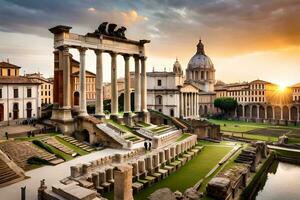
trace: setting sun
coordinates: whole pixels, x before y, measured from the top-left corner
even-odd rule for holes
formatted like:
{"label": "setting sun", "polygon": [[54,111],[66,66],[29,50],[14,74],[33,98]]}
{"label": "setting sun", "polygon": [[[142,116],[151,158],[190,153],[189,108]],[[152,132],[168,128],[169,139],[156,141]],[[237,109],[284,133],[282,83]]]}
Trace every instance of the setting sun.
{"label": "setting sun", "polygon": [[282,92],[285,91],[286,88],[288,87],[287,84],[283,83],[279,83],[278,86],[278,90]]}

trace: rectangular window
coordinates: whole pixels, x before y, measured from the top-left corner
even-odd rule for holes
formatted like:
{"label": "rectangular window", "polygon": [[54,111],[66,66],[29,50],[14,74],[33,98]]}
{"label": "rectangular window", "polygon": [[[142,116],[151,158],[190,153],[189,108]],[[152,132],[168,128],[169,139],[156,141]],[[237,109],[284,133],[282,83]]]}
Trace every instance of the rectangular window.
{"label": "rectangular window", "polygon": [[41,91],[41,96],[43,96],[43,91]]}
{"label": "rectangular window", "polygon": [[41,89],[43,89],[43,85],[41,85]]}
{"label": "rectangular window", "polygon": [[18,98],[18,89],[14,89],[14,98]]}
{"label": "rectangular window", "polygon": [[32,93],[31,88],[27,88],[27,96],[28,98],[32,97]]}
{"label": "rectangular window", "polygon": [[2,87],[0,90],[0,98],[2,98]]}
{"label": "rectangular window", "polygon": [[161,80],[158,80],[157,83],[158,86],[161,86]]}

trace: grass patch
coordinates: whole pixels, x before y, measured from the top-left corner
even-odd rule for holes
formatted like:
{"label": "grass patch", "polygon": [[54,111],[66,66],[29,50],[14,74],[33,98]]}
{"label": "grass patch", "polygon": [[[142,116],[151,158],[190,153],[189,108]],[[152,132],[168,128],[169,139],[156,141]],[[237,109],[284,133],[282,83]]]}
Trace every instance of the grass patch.
{"label": "grass patch", "polygon": [[86,155],[90,153],[86,151],[68,142],[64,140],[58,136],[55,136],[56,141],[57,140],[64,145],[70,148],[80,155],[83,156],[81,155]]}
{"label": "grass patch", "polygon": [[110,124],[116,127],[125,132],[132,132],[133,130],[132,128],[127,126],[123,124],[120,124],[116,122],[111,119],[105,119],[105,122]]}
{"label": "grass patch", "polygon": [[[264,124],[260,123],[248,122],[233,120],[221,120],[209,119],[210,122],[220,125],[221,131],[238,132],[246,132],[258,129],[267,128],[272,128],[290,130],[300,130],[300,126],[295,126],[291,125],[285,126],[276,125]],[[223,125],[225,124],[226,126]]]}
{"label": "grass patch", "polygon": [[175,141],[177,142],[182,141],[183,140],[191,136],[191,135],[187,133],[183,133],[185,134],[181,134],[183,135]]}
{"label": "grass patch", "polygon": [[204,178],[207,173],[232,149],[230,147],[218,146],[206,146],[197,156],[179,169],[179,170],[172,174],[167,178],[141,191],[141,192],[134,196],[134,200],[142,200],[146,199],[149,195],[159,188],[168,187],[173,191],[180,190],[178,191],[184,192],[187,188],[191,187],[195,184],[201,179]]}
{"label": "grass patch", "polygon": [[259,135],[244,133],[238,133],[226,134],[226,133],[223,135],[228,135],[230,136],[242,138],[247,139],[254,140],[267,141],[276,142],[278,141],[278,137],[272,136]]}
{"label": "grass patch", "polygon": [[138,122],[138,125],[140,125],[144,127],[150,127],[151,125],[147,123],[140,121],[142,122]]}
{"label": "grass patch", "polygon": [[283,150],[276,150],[278,149],[275,150],[278,155],[285,156],[289,157],[300,158],[300,152],[296,152]]}
{"label": "grass patch", "polygon": [[34,144],[40,148],[41,148],[52,154],[54,154],[59,158],[61,158],[66,161],[73,159],[73,157],[72,156],[65,153],[45,143],[38,140],[34,140],[33,142],[32,140],[33,144]]}

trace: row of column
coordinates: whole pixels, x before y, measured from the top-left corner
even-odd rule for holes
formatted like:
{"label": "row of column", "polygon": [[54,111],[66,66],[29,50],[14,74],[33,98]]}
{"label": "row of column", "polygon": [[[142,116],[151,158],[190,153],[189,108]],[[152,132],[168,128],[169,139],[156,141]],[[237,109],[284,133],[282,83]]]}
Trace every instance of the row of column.
{"label": "row of column", "polygon": [[189,93],[181,92],[180,95],[180,116],[186,117],[189,116],[197,116],[199,115],[198,110],[199,110],[198,105],[198,94],[196,93]]}
{"label": "row of column", "polygon": [[[134,55],[135,67],[135,108],[135,112],[147,112],[147,97],[146,74],[146,57],[141,57],[137,55]],[[59,64],[63,66],[63,85],[64,89],[63,98],[63,107],[66,109],[71,109],[71,96],[70,79],[71,71],[69,53],[68,47],[60,47],[59,60]],[[99,50],[94,50],[96,55],[96,107],[95,114],[99,116],[104,115],[103,104],[103,62],[102,55],[103,51]],[[87,48],[78,48],[80,56],[80,69],[79,74],[80,88],[80,115],[83,116],[87,115],[86,92],[86,76],[85,55]],[[111,115],[118,115],[118,98],[117,75],[117,52],[110,52],[111,60],[111,98]],[[124,104],[124,113],[128,113],[131,112],[130,85],[130,67],[129,63],[130,55],[124,53],[125,69],[125,81]]]}
{"label": "row of column", "polygon": [[[262,119],[260,117],[260,106],[256,106],[257,112],[256,118],[258,119]],[[296,110],[297,115],[296,118],[299,122],[300,120],[300,108],[298,107],[296,107],[297,111]],[[267,108],[268,107],[264,107],[264,119],[268,119]],[[254,105],[250,105],[249,108],[250,116],[251,120],[253,118],[252,107]],[[272,119],[275,120],[275,106],[272,106]],[[280,120],[284,120],[283,113],[283,109],[281,106],[280,111]],[[245,112],[245,107],[243,104],[242,109],[242,117],[244,118],[246,117]],[[291,107],[290,109],[289,107],[289,115],[288,120],[291,121],[292,119]],[[235,115],[237,116],[237,110]]]}

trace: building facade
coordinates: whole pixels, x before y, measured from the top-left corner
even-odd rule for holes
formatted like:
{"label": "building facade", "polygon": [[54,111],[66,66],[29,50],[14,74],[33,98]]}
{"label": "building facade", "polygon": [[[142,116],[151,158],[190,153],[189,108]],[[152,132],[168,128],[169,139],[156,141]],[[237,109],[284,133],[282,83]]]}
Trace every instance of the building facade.
{"label": "building facade", "polygon": [[21,67],[19,66],[17,66],[8,62],[10,61],[8,59],[7,62],[0,62],[0,77],[9,76],[19,76],[19,71]]}
{"label": "building facade", "polygon": [[248,82],[228,84],[220,83],[215,86],[216,97],[231,97],[238,101],[238,107],[234,115],[236,118],[243,119],[247,121],[264,122],[276,123],[285,124],[289,122],[294,123],[300,122],[300,104],[298,100],[299,90],[299,85],[297,84],[291,87],[281,88],[276,84],[261,80],[253,80],[255,81]]}
{"label": "building facade", "polygon": [[40,118],[40,112],[41,106],[39,94],[39,83],[32,80],[28,78],[19,76],[5,76],[0,78],[0,121],[1,125],[5,125],[14,124],[21,120],[35,118]]}
{"label": "building facade", "polygon": [[42,74],[38,73],[33,73],[31,74],[26,74],[25,76],[35,81],[36,82],[40,83],[39,94],[41,102],[41,105],[53,104],[53,80],[51,79],[44,78]]}

